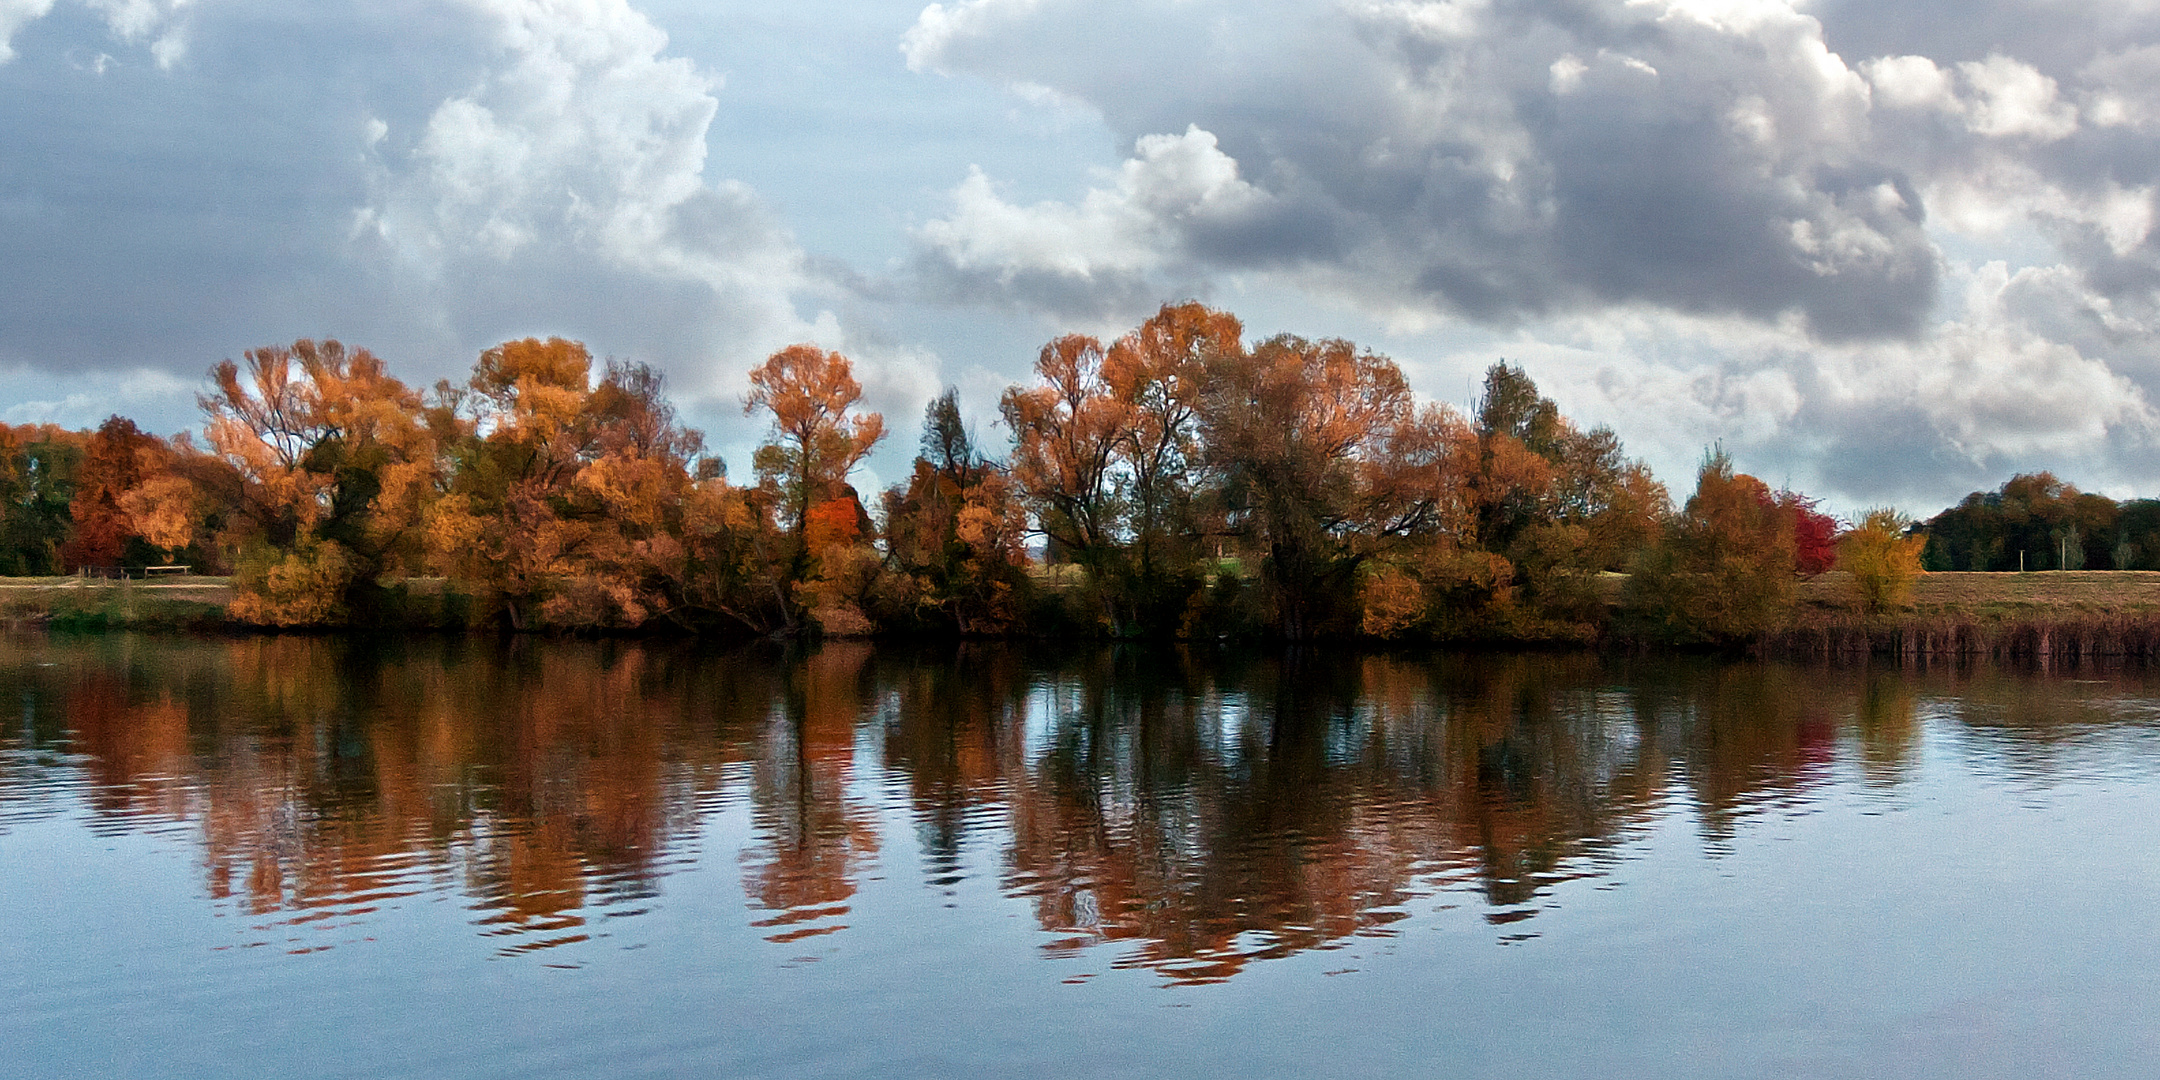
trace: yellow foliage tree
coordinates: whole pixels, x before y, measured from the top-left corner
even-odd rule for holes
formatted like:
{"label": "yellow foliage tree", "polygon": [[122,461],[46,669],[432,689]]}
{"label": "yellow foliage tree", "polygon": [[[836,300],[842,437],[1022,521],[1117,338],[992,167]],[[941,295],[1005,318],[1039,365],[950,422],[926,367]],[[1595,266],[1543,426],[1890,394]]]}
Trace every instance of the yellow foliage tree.
{"label": "yellow foliage tree", "polygon": [[1839,537],[1836,547],[1836,568],[1850,573],[1861,607],[1870,614],[1877,614],[1907,602],[1914,579],[1923,572],[1921,557],[1927,539],[1923,536],[1909,535],[1911,520],[1890,507],[1867,510],[1860,523]]}

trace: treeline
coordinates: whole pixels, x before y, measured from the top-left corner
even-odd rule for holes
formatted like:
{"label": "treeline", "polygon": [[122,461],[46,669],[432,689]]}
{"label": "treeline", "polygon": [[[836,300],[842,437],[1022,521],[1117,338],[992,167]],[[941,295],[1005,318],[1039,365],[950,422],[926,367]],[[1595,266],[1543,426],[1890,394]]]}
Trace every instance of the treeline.
{"label": "treeline", "polygon": [[2101,495],[2084,492],[2046,472],[2017,475],[1994,492],[1975,492],[1926,523],[1927,542],[1923,557],[1925,569],[1947,571],[2089,570],[2160,570],[2160,500],[2140,499],[2118,502]]}
{"label": "treeline", "polygon": [[1869,607],[1887,606],[1919,566],[1919,542],[1887,511],[1842,531],[1807,498],[1739,473],[1721,452],[1704,460],[1694,494],[1680,507],[1608,429],[1574,426],[1516,365],[1494,364],[1472,414],[1416,399],[1395,362],[1345,341],[1280,336],[1248,346],[1235,316],[1189,302],[1170,306],[1115,341],[1068,334],[1042,347],[1031,382],[1008,389],[999,403],[1010,447],[996,455],[976,444],[952,391],[929,404],[911,474],[867,503],[847,478],[887,433],[841,355],[803,344],[779,351],[751,373],[745,408],[771,424],[748,477],[737,480],[676,415],[659,374],[640,363],[594,363],[582,345],[559,339],[509,341],[482,354],[465,383],[408,388],[372,354],[331,341],[258,349],[212,370],[202,438],[155,439],[117,416],[94,432],[0,427],[0,572],[32,575],[179,562],[236,578],[235,620],[269,626],[432,625],[759,633],[925,633],[1589,642],[1617,632],[1673,641],[1723,641],[1762,632],[1790,611],[1799,579],[1840,564],[1855,571]]}

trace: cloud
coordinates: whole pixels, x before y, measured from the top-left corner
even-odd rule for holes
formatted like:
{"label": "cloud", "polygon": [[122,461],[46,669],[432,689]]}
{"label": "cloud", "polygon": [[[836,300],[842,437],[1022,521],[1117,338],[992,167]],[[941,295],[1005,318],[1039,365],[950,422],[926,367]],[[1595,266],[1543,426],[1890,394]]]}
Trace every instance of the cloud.
{"label": "cloud", "polygon": [[2160,411],[2130,369],[2140,365],[2120,344],[2148,336],[2146,324],[2121,320],[2065,266],[2020,269],[1990,263],[1955,273],[1949,314],[1921,338],[1821,344],[1798,327],[1725,317],[1680,317],[1641,308],[1620,308],[1556,320],[1513,342],[1488,343],[1462,360],[1481,364],[1497,353],[1523,363],[1573,416],[1616,426],[1668,481],[1684,487],[1701,448],[1720,440],[1739,457],[1741,468],[1824,495],[1846,509],[1893,500],[1929,513],[1973,489],[1993,486],[2014,471],[2048,468],[2074,472],[2089,485],[2147,491],[2160,476],[2135,450],[2160,433]]}
{"label": "cloud", "polygon": [[[1117,183],[1090,190],[1078,203],[986,209],[991,179],[972,175],[954,195],[956,212],[918,231],[925,256],[991,296],[1085,308],[1074,288],[1093,282],[1095,306],[1118,307],[1137,294],[1133,275],[1167,268],[1287,274],[1376,310],[1428,311],[1504,325],[1623,302],[1775,320],[1791,312],[1827,339],[1916,333],[1934,302],[1938,266],[1910,178],[1869,143],[1869,83],[1825,48],[1818,23],[1783,3],[1650,2],[1589,4],[1383,2],[1293,7],[1236,20],[1218,3],[1085,5],[1126,44],[1167,40],[1197,54],[1162,81],[1118,77],[1155,59],[1149,45],[1107,66],[1063,0],[972,0],[926,10],[901,45],[914,68],[1039,84],[1094,106],[1114,130],[1182,114],[1186,131],[1208,135],[1217,170],[1244,184],[1243,203],[1280,211],[1231,219],[1145,201],[1123,178],[1156,168],[1147,140],[1176,136],[1138,129]],[[1999,127],[2055,123],[2054,107],[2014,74],[1988,69],[1989,122]],[[1029,258],[1006,265],[1062,272],[1054,292],[1022,272],[983,277],[980,254],[1024,233],[1039,238]],[[1045,245],[1066,225],[1115,221],[1116,260],[1078,240],[1055,252]],[[1230,79],[1219,91],[1194,88],[1180,72],[1196,69]]]}
{"label": "cloud", "polygon": [[952,193],[953,213],[922,226],[917,233],[931,270],[947,272],[949,295],[1007,294],[1068,316],[1099,316],[1152,296],[1156,277],[1236,242],[1240,235],[1274,226],[1279,200],[1241,179],[1237,163],[1219,150],[1215,136],[1194,126],[1181,135],[1148,135],[1136,140],[1134,155],[1074,205],[1046,202],[1020,207],[1004,200],[978,168]]}
{"label": "cloud", "polygon": [[[778,346],[801,339],[839,346],[849,336],[829,314],[805,321],[796,300],[829,291],[773,208],[746,183],[711,176],[709,137],[722,83],[685,58],[668,55],[668,36],[623,0],[476,0],[467,6],[482,16],[492,57],[472,81],[411,123],[371,116],[364,131],[372,192],[351,215],[354,252],[386,269],[394,287],[459,341],[484,343],[511,335],[560,333],[586,340],[597,350],[656,363],[670,371],[672,392],[711,429],[716,446],[740,461],[756,421],[741,416],[738,402],[746,370]],[[866,379],[882,391],[913,382],[919,351],[897,354],[888,377]]]}
{"label": "cloud", "polygon": [[170,69],[185,58],[188,46],[188,29],[180,14],[191,0],[83,0],[85,5],[102,16],[115,36],[130,44],[146,42],[159,69]]}
{"label": "cloud", "polygon": [[[324,1],[297,18],[288,5],[256,0],[61,3],[28,49],[0,69],[0,95],[25,105],[0,117],[0,343],[0,369],[40,371],[69,390],[21,396],[53,401],[135,381],[148,368],[193,385],[213,361],[265,343],[328,336],[371,347],[413,383],[461,377],[480,350],[509,336],[560,334],[586,341],[596,352],[664,367],[684,407],[729,437],[742,371],[776,346],[804,338],[844,338],[834,321],[800,317],[796,306],[834,291],[807,269],[791,232],[756,190],[731,179],[710,148],[722,81],[669,49],[668,37],[625,0]],[[185,54],[162,68],[153,63],[159,41],[185,42]],[[120,54],[117,64],[82,63],[103,48]]]}
{"label": "cloud", "polygon": [[1399,356],[1422,388],[1454,397],[1497,355],[1520,359],[1572,412],[1613,423],[1678,484],[1707,441],[1724,437],[1751,469],[1860,499],[1953,497],[2027,464],[2144,492],[2160,489],[2149,404],[2160,389],[2160,3],[2081,4],[2069,30],[2061,0],[951,0],[924,9],[894,48],[893,26],[846,4],[775,8],[746,30],[737,13],[638,0],[0,1],[0,293],[0,367],[15,398],[68,417],[157,370],[188,386],[218,357],[306,334],[368,345],[417,382],[462,375],[478,350],[509,335],[560,333],[668,369],[687,409],[739,447],[741,371],[778,344],[807,338],[848,352],[899,432],[938,385],[958,381],[982,419],[1048,331],[1127,328],[1165,299],[1194,296],[1231,305],[1256,328],[1358,337]]}
{"label": "cloud", "polygon": [[[953,192],[952,209],[915,231],[919,272],[945,300],[1136,318],[1163,298],[1261,282],[1364,314],[1409,345],[1442,340],[1455,352],[1429,369],[1474,370],[1498,354],[1524,358],[1587,418],[1608,420],[1680,473],[1705,443],[1719,438],[1842,499],[1945,498],[2006,468],[2083,469],[2123,488],[2160,485],[2160,468],[2148,468],[2160,381],[2160,254],[2154,236],[2160,177],[2160,4],[2097,4],[2095,35],[2063,34],[2060,5],[2034,0],[1959,5],[1727,0],[1261,0],[1258,8],[1205,0],[973,0],[926,10],[901,44],[912,69],[941,76],[1038,85],[1092,109],[1134,153],[1075,198],[1024,203],[1003,198],[997,176],[973,171]],[[1143,199],[1128,178],[1156,167],[1145,147],[1178,131],[1207,134],[1214,174],[1237,178],[1244,213],[1214,218]]]}
{"label": "cloud", "polygon": [[[738,182],[706,180],[707,131],[718,108],[717,83],[684,58],[666,56],[667,36],[622,0],[476,0],[473,6],[490,19],[500,57],[470,90],[441,101],[403,151],[379,149],[378,197],[355,213],[355,234],[384,244],[404,264],[434,281],[473,272],[524,278],[588,271],[704,286],[736,346],[734,361],[802,329],[789,297],[806,284],[800,250],[756,193]],[[396,131],[378,119],[370,121],[369,142],[379,147],[396,142]]]}
{"label": "cloud", "polygon": [[[159,68],[170,68],[185,56],[187,39],[186,28],[177,16],[190,0],[82,0],[83,5],[101,17],[113,35],[130,44],[149,42],[149,48]],[[0,64],[11,60],[16,54],[11,44],[14,34],[23,27],[50,14],[55,0],[0,0]]]}
{"label": "cloud", "polygon": [[135,420],[146,430],[167,435],[188,428],[199,418],[193,401],[197,383],[157,369],[144,368],[125,372],[122,378],[108,381],[95,375],[60,379],[19,367],[0,367],[0,400],[9,403],[0,409],[0,420],[9,423],[52,423],[76,429],[92,428],[116,413]]}
{"label": "cloud", "polygon": [[24,26],[45,16],[53,6],[53,0],[0,0],[0,63],[5,63],[15,56],[11,43],[14,34]]}

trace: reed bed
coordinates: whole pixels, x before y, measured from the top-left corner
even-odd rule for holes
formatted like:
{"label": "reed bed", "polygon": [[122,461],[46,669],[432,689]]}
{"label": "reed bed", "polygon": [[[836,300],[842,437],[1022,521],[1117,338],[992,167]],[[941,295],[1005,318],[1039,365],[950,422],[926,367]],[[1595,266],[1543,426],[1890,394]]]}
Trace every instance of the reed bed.
{"label": "reed bed", "polygon": [[2076,660],[2106,658],[2160,659],[2160,612],[2054,616],[1984,621],[1952,614],[1820,620],[1771,632],[1762,639],[1761,648],[1772,655],[1815,657],[1946,657],[2030,660]]}
{"label": "reed bed", "polygon": [[1928,573],[1915,582],[1910,603],[1903,610],[1869,616],[1857,610],[1844,575],[1824,574],[1803,589],[1801,608],[1792,624],[1764,635],[1760,648],[1773,655],[1819,657],[1956,658],[2057,661],[2109,658],[2160,659],[2160,573],[2099,571],[2016,573]]}

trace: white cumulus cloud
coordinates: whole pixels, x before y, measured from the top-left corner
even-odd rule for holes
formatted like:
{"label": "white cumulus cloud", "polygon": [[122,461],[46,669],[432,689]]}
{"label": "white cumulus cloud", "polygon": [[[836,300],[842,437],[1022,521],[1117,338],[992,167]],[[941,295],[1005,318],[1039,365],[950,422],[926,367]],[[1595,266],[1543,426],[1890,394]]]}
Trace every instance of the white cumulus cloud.
{"label": "white cumulus cloud", "polygon": [[[703,287],[719,310],[709,317],[723,371],[732,374],[765,349],[815,330],[796,317],[791,296],[808,284],[800,249],[755,191],[737,181],[708,178],[708,130],[718,108],[718,82],[686,58],[667,56],[668,36],[623,0],[471,0],[493,25],[499,58],[471,90],[442,101],[407,147],[385,126],[368,133],[382,163],[376,199],[355,214],[356,234],[385,244],[403,262],[437,278],[474,271],[546,279],[568,273],[615,273],[626,290],[639,278]],[[716,371],[702,383],[718,386],[726,377]]]}

